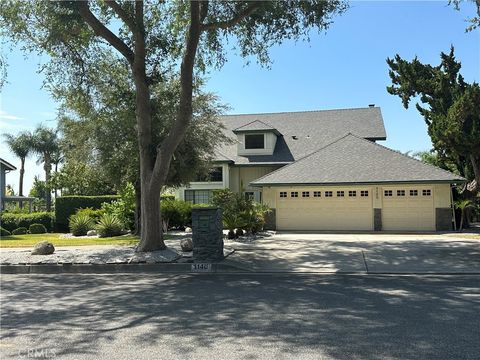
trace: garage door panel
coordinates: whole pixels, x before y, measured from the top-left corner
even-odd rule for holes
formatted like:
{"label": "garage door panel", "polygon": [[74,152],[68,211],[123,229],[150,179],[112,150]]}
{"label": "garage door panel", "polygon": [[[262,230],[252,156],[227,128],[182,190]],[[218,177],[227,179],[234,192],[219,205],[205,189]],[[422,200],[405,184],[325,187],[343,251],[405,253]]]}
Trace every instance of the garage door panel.
{"label": "garage door panel", "polygon": [[427,196],[422,195],[422,188],[416,188],[418,191],[418,196],[409,196],[409,189],[406,189],[406,196],[398,197],[400,196],[383,197],[382,220],[382,229],[388,231],[431,231],[435,230],[434,204],[433,199],[433,195]]}
{"label": "garage door panel", "polygon": [[365,230],[369,231],[373,229],[373,211],[371,198],[358,196],[354,198],[347,197],[317,198],[279,198],[277,202],[277,228],[280,230]]}

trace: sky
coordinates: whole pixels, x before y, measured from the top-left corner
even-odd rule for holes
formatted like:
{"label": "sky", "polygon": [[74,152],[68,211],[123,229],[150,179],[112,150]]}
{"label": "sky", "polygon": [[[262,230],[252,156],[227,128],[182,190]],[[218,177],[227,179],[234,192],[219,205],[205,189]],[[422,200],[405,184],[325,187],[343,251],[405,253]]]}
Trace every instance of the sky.
{"label": "sky", "polygon": [[[207,90],[217,93],[222,102],[230,105],[230,114],[316,110],[363,107],[373,104],[381,108],[387,134],[386,146],[403,152],[427,150],[432,147],[424,121],[414,107],[404,109],[399,98],[387,93],[386,88],[390,83],[386,58],[399,54],[402,58],[410,60],[416,55],[422,63],[438,65],[440,52],[448,52],[451,45],[455,46],[456,58],[462,62],[461,72],[467,82],[480,81],[480,28],[466,34],[467,20],[475,15],[474,3],[464,3],[460,11],[455,10],[444,1],[372,1],[354,1],[346,13],[333,19],[333,23],[327,31],[319,34],[313,32],[310,43],[288,41],[271,49],[270,56],[273,62],[270,69],[259,66],[253,61],[249,65],[233,51],[229,51],[227,64],[220,70],[211,70],[208,74]],[[47,61],[47,57],[30,54],[26,56],[18,49],[11,50],[5,46],[1,49],[7,59],[8,65],[7,83],[0,92],[0,133],[17,133],[23,130],[32,130],[40,123],[54,128],[57,106],[46,90],[42,89],[43,76],[37,72],[38,65]],[[32,158],[27,159],[24,193],[28,194],[36,174],[44,180],[43,168]],[[19,163],[0,138],[0,156],[18,167]],[[7,175],[7,182],[18,192],[18,170]]]}

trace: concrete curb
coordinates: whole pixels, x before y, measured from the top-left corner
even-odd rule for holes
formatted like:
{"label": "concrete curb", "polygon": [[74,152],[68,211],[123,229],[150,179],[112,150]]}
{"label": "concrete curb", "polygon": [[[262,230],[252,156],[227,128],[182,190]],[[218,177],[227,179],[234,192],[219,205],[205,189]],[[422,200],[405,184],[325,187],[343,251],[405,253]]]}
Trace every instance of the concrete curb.
{"label": "concrete curb", "polygon": [[219,274],[282,275],[332,275],[383,276],[480,276],[480,272],[433,272],[429,271],[421,272],[395,271],[380,272],[370,271],[309,271],[267,270],[249,269],[230,264],[222,263],[211,263],[211,271],[192,271],[191,263],[155,263],[154,264],[140,263],[135,264],[51,264],[29,265],[0,265],[0,274],[104,274],[127,273],[147,273],[170,274]]}
{"label": "concrete curb", "polygon": [[0,274],[51,274],[74,273],[102,274],[107,273],[223,273],[240,272],[247,273],[251,271],[227,264],[217,263],[211,263],[211,271],[205,272],[200,272],[192,271],[191,263],[155,263],[151,264],[143,263],[135,264],[50,264],[28,265],[0,265]]}

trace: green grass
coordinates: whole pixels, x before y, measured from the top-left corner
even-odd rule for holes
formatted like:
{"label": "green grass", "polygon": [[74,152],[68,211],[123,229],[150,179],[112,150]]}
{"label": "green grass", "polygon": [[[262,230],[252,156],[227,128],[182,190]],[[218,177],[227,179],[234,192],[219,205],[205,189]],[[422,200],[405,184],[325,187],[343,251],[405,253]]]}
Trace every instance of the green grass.
{"label": "green grass", "polygon": [[38,242],[46,240],[50,242],[55,246],[76,246],[99,245],[128,245],[137,244],[139,240],[138,236],[131,235],[127,235],[115,237],[103,238],[92,237],[86,238],[60,238],[60,233],[48,233],[44,234],[32,234],[20,235],[2,236],[0,242],[0,248],[19,247],[32,247]]}

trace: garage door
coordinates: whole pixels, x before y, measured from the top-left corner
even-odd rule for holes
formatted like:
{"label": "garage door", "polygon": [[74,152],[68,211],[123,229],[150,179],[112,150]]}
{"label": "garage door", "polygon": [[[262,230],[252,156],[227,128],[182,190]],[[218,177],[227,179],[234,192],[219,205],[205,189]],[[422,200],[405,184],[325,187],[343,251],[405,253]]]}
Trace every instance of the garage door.
{"label": "garage door", "polygon": [[431,231],[435,230],[434,206],[432,189],[419,187],[415,188],[402,188],[383,188],[382,226],[383,230],[418,231]]}
{"label": "garage door", "polygon": [[284,230],[373,230],[373,220],[372,195],[370,189],[354,189],[350,188],[334,190],[326,190],[321,189],[306,189],[282,191],[277,191],[277,229]]}

